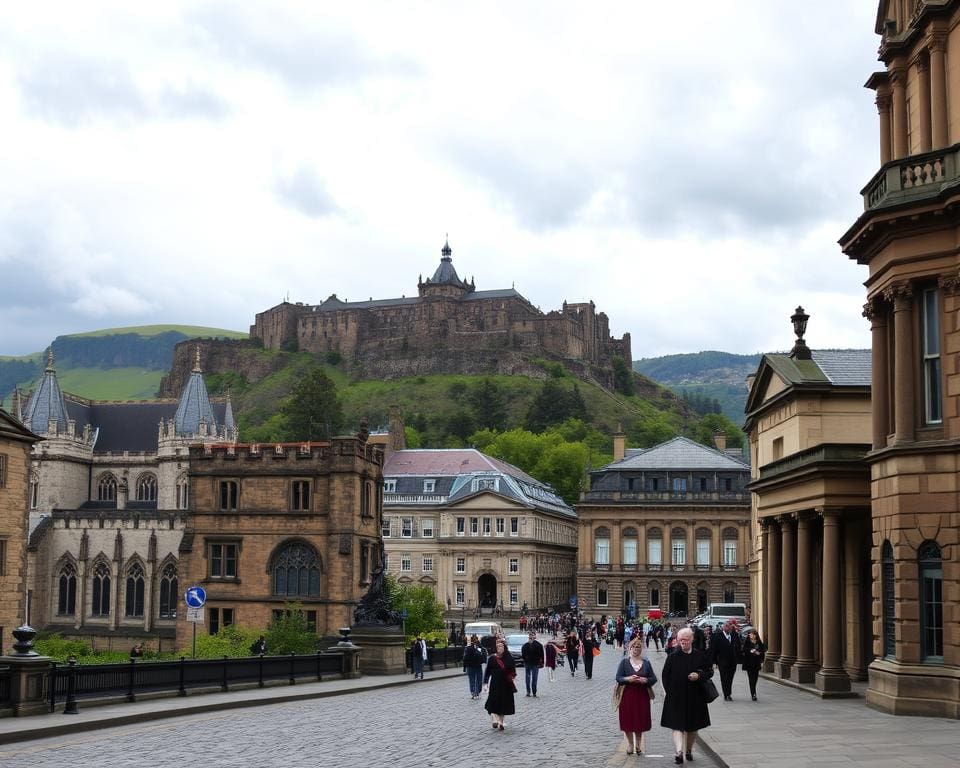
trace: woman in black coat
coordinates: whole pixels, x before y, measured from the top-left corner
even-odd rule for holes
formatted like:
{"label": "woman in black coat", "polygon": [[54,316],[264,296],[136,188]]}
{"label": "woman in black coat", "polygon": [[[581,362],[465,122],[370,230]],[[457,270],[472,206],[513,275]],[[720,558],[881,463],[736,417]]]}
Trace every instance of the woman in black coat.
{"label": "woman in black coat", "polygon": [[685,751],[688,762],[693,759],[692,750],[698,730],[710,726],[708,704],[703,685],[704,680],[713,677],[713,667],[707,655],[693,648],[693,631],[685,627],[677,633],[678,649],[667,657],[661,672],[660,678],[666,694],[662,710],[661,725],[672,730],[675,750],[675,762],[682,765]]}
{"label": "woman in black coat", "polygon": [[489,693],[484,707],[492,717],[492,729],[504,731],[504,716],[515,714],[515,707],[514,696],[516,688],[514,681],[516,674],[515,664],[512,655],[507,651],[505,640],[497,637],[495,647],[495,653],[488,659],[484,677],[484,690]]}
{"label": "woman in black coat", "polygon": [[583,641],[583,663],[585,674],[587,679],[591,679],[592,675],[594,658],[594,648],[599,649],[601,646],[600,642],[597,640],[593,630],[589,629]]}
{"label": "woman in black coat", "polygon": [[576,632],[572,630],[568,635],[565,641],[565,650],[570,669],[571,676],[575,676],[580,655],[580,639]]}
{"label": "woman in black coat", "polygon": [[751,696],[753,701],[757,701],[756,686],[760,670],[763,664],[765,652],[765,646],[760,639],[758,633],[755,629],[751,629],[742,646],[742,668],[747,672]]}

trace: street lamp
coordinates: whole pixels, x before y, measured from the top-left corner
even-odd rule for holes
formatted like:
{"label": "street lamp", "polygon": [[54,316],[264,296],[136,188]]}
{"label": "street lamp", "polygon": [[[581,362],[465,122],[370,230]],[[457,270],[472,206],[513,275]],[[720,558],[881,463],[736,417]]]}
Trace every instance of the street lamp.
{"label": "street lamp", "polygon": [[790,357],[801,360],[808,360],[812,359],[811,351],[807,346],[804,337],[809,317],[804,311],[803,306],[798,306],[795,312],[791,317],[794,331],[797,337],[793,349],[791,350]]}

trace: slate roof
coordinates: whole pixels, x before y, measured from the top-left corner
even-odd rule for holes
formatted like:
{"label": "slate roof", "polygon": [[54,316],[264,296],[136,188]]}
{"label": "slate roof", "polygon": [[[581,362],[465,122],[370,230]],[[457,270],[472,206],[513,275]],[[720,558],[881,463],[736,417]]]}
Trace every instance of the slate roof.
{"label": "slate roof", "polygon": [[871,352],[868,348],[858,350],[812,350],[812,360],[796,360],[785,354],[769,354],[764,356],[776,373],[789,384],[812,384],[819,383],[846,386],[869,387],[871,383]]}
{"label": "slate roof", "polygon": [[24,422],[27,427],[36,433],[45,434],[48,430],[48,424],[51,419],[56,419],[58,431],[66,431],[68,417],[63,395],[59,385],[53,364],[51,351],[50,360],[39,385],[31,397],[26,412]]}
{"label": "slate roof", "polygon": [[216,427],[217,422],[210,402],[204,380],[199,368],[195,367],[183,391],[174,417],[176,434],[188,436],[198,434],[201,420],[209,427]]}
{"label": "slate roof", "polygon": [[750,465],[713,448],[708,447],[682,436],[678,436],[670,440],[647,449],[641,449],[631,455],[625,455],[624,459],[609,464],[597,471],[602,472],[612,470],[667,470],[686,469],[732,471],[749,471]]}
{"label": "slate roof", "polygon": [[7,439],[30,443],[39,441],[41,438],[25,427],[23,423],[0,408],[0,436]]}

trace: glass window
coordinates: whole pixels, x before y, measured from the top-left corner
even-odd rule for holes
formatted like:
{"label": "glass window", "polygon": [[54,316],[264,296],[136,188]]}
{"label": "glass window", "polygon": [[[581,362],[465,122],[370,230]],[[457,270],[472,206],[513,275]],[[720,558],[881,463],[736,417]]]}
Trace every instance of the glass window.
{"label": "glass window", "polygon": [[110,612],[111,579],[109,567],[105,563],[101,562],[94,567],[92,585],[92,616],[99,617],[109,616]]}
{"label": "glass window", "polygon": [[30,484],[30,509],[37,509],[39,506],[39,478],[35,475],[31,475]]}
{"label": "glass window", "polygon": [[736,539],[724,539],[724,565],[728,567],[735,567],[737,564],[737,543]]}
{"label": "glass window", "polygon": [[491,536],[491,518],[485,517],[483,520],[483,536]]}
{"label": "glass window", "polygon": [[412,559],[410,553],[405,553],[401,555],[401,559],[400,572],[412,572]]}
{"label": "glass window", "polygon": [[609,546],[610,542],[609,538],[603,537],[595,537],[595,564],[600,565],[609,565]]}
{"label": "glass window", "polygon": [[457,585],[455,593],[456,604],[461,606],[465,604],[465,589],[463,585]]}
{"label": "glass window", "polygon": [[413,517],[403,517],[401,520],[401,537],[412,537],[413,533]]}
{"label": "glass window", "polygon": [[509,558],[509,574],[515,574],[519,573],[519,558]]}
{"label": "glass window", "polygon": [[942,662],[943,658],[943,603],[942,584],[943,578],[941,550],[934,541],[925,541],[918,550],[920,586],[921,614],[921,652],[924,660]]}
{"label": "glass window", "polygon": [[431,518],[421,519],[421,536],[425,538],[433,538],[434,534],[434,520]]}
{"label": "glass window", "polygon": [[922,291],[922,343],[925,410],[925,421],[929,424],[942,423],[941,361],[940,354],[940,325],[938,305],[938,291],[933,288]]}
{"label": "glass window", "polygon": [[125,585],[125,617],[142,617],[144,614],[144,572],[142,566],[137,562],[128,570]]}
{"label": "glass window", "polygon": [[274,595],[294,597],[314,597],[320,595],[320,559],[313,548],[303,543],[292,543],[283,548],[275,557],[273,567]]}
{"label": "glass window", "polygon": [[168,563],[163,569],[161,575],[159,597],[159,618],[164,619],[171,619],[176,618],[176,614],[179,597],[178,580],[176,567],[173,563]]}
{"label": "glass window", "polygon": [[519,604],[518,588],[515,586],[511,586],[509,590],[509,597],[510,605],[515,606]]}
{"label": "glass window", "polygon": [[600,582],[597,586],[597,597],[596,601],[598,606],[604,606],[608,605],[608,588],[606,582]]}
{"label": "glass window", "polygon": [[623,563],[626,565],[636,565],[638,561],[638,540],[635,538],[625,538],[623,541]]}
{"label": "glass window", "polygon": [[710,547],[711,543],[709,539],[698,538],[696,541],[697,552],[696,553],[697,560],[696,561],[698,566],[710,566]]}
{"label": "glass window", "polygon": [[514,536],[518,535],[519,529],[519,517],[511,517],[511,524],[510,535]]}
{"label": "glass window", "polygon": [[396,479],[384,479],[384,493],[396,493]]}
{"label": "glass window", "polygon": [[433,573],[433,556],[423,556],[422,561],[422,573]]}
{"label": "glass window", "polygon": [[662,539],[658,537],[648,539],[648,564],[658,566],[662,564]]}
{"label": "glass window", "polygon": [[479,531],[479,518],[475,517],[470,518],[470,531],[471,535],[477,535]]}
{"label": "glass window", "polygon": [[892,547],[889,541],[885,541],[882,548],[882,601],[883,643],[884,655],[891,658],[896,657],[895,629],[896,625],[895,618],[895,599],[894,590],[895,578],[894,557]]}
{"label": "glass window", "polygon": [[236,578],[237,574],[237,556],[238,546],[235,544],[227,544],[215,543],[210,545],[210,578]]}
{"label": "glass window", "polygon": [[238,483],[235,481],[220,481],[220,511],[237,511],[238,507]]}
{"label": "glass window", "polygon": [[117,484],[116,480],[112,474],[107,473],[99,478],[98,483],[98,501],[116,501]]}
{"label": "glass window", "polygon": [[310,481],[306,480],[294,480],[292,483],[292,493],[291,508],[295,511],[309,511],[310,507]]}
{"label": "glass window", "polygon": [[465,532],[465,517],[456,517],[456,534],[459,536],[463,536]]}
{"label": "glass window", "polygon": [[436,481],[433,479],[423,480],[423,493],[434,493]]}
{"label": "glass window", "polygon": [[76,568],[71,564],[67,564],[60,571],[58,582],[58,615],[75,615],[76,593]]}
{"label": "glass window", "polygon": [[157,478],[152,474],[147,474],[139,477],[136,484],[136,501],[157,501]]}
{"label": "glass window", "polygon": [[678,539],[674,538],[672,541],[672,564],[674,565],[681,566],[686,564],[686,543],[685,539]]}
{"label": "glass window", "polygon": [[673,478],[672,482],[673,492],[673,496],[681,496],[685,494],[687,490],[687,482],[686,478]]}
{"label": "glass window", "polygon": [[504,535],[505,531],[505,519],[499,516],[496,520],[496,535],[500,536]]}
{"label": "glass window", "polygon": [[659,607],[660,603],[660,591],[659,586],[655,585],[650,585],[650,606],[655,607]]}
{"label": "glass window", "polygon": [[461,574],[465,573],[465,557],[456,557],[456,573]]}
{"label": "glass window", "polygon": [[731,582],[728,582],[723,585],[724,602],[732,603],[736,601],[736,591],[735,584]]}
{"label": "glass window", "polygon": [[381,522],[381,526],[382,534],[383,538],[391,538],[391,525],[392,517],[384,516]]}
{"label": "glass window", "polygon": [[182,475],[177,479],[176,486],[176,509],[187,509],[189,502],[189,485],[187,475]]}

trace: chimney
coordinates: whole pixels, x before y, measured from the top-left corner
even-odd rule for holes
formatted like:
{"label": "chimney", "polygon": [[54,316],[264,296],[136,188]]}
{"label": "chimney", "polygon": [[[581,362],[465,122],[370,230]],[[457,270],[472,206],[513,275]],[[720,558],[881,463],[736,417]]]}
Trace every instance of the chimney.
{"label": "chimney", "polygon": [[717,431],[713,436],[714,443],[717,450],[721,452],[725,452],[726,447],[727,438],[724,432]]}
{"label": "chimney", "polygon": [[623,431],[622,423],[618,423],[617,430],[613,435],[613,457],[614,461],[619,461],[625,458],[625,440],[626,436]]}

